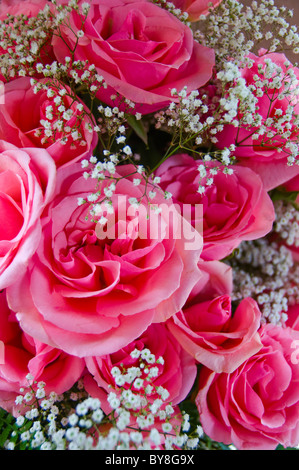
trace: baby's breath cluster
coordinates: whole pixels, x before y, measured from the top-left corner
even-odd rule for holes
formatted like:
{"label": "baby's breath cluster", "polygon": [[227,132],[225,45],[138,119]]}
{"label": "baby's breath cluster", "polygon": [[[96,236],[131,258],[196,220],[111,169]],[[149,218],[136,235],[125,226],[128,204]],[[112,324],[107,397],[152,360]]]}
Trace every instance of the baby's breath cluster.
{"label": "baby's breath cluster", "polygon": [[[42,382],[36,383],[29,373],[27,377],[29,385],[27,389],[22,388],[15,402],[20,412],[15,422],[15,429],[6,441],[5,448],[9,450],[17,449],[20,444],[27,445],[27,449],[50,450],[113,450],[185,449],[195,448],[203,434],[202,428],[198,424],[194,432],[187,434],[190,429],[189,415],[175,407],[168,401],[169,392],[163,387],[153,385],[157,370],[163,362],[163,357],[157,358],[146,348],[130,352],[133,360],[139,359],[139,366],[129,367],[115,367],[111,370],[115,383],[107,397],[111,412],[104,412],[99,399],[88,396],[84,389],[83,379],[71,390],[62,395],[51,393],[46,397],[45,388],[46,384]],[[149,399],[154,395],[155,399]]]}
{"label": "baby's breath cluster", "polygon": [[246,6],[236,0],[223,0],[218,7],[212,10],[210,14],[201,18],[200,28],[195,33],[195,37],[201,42],[215,50],[217,60],[216,63],[220,66],[228,60],[232,60],[237,63],[243,60],[248,53],[254,50],[258,50],[262,41],[267,41],[269,51],[272,52],[290,51],[296,54],[299,52],[299,36],[297,32],[297,26],[288,24],[294,13],[286,7],[276,7],[273,0],[268,0],[252,1],[251,6]]}
{"label": "baby's breath cluster", "polygon": [[28,18],[25,14],[15,16],[8,14],[6,19],[0,21],[0,47],[1,51],[0,64],[1,74],[8,80],[15,77],[33,75],[36,73],[35,64],[40,61],[41,51],[47,54],[47,45],[52,36],[53,27],[53,19],[51,13],[49,4],[34,17]]}
{"label": "baby's breath cluster", "polygon": [[236,251],[234,257],[230,262],[233,268],[234,282],[234,291],[231,299],[238,301],[246,297],[251,297],[255,299],[259,305],[262,315],[262,322],[269,322],[283,327],[288,317],[287,312],[289,306],[299,302],[299,265],[293,261],[292,254],[286,246],[264,239],[242,242]]}
{"label": "baby's breath cluster", "polygon": [[[155,125],[156,129],[162,129],[166,130],[172,134],[172,141],[167,152],[162,161],[166,160],[170,155],[179,152],[184,152],[191,153],[201,160],[198,168],[200,175],[200,182],[198,190],[201,194],[205,191],[206,187],[213,184],[213,178],[220,170],[226,174],[232,174],[233,170],[232,165],[235,159],[233,153],[234,145],[222,150],[211,148],[210,151],[206,151],[207,145],[207,137],[208,133],[210,145],[217,142],[216,134],[223,129],[223,123],[217,123],[213,114],[215,110],[215,106],[209,102],[208,97],[205,93],[200,95],[199,91],[193,91],[188,94],[186,87],[179,92],[175,89],[172,90],[172,95],[175,99],[167,108],[155,114]],[[212,166],[205,164],[212,161],[216,164]]]}
{"label": "baby's breath cluster", "polygon": [[289,247],[299,248],[299,211],[295,204],[285,201],[279,200],[274,203],[276,215],[276,219],[273,228],[274,232],[278,234],[285,242]]}

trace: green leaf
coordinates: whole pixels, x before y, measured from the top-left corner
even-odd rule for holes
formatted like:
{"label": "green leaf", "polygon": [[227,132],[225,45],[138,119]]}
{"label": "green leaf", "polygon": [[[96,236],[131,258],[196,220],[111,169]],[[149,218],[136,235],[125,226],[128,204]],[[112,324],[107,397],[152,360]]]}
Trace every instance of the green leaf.
{"label": "green leaf", "polygon": [[145,144],[147,147],[148,143],[148,136],[143,124],[142,120],[137,120],[135,116],[133,115],[126,115],[127,121],[130,126],[138,136]]}
{"label": "green leaf", "polygon": [[284,200],[283,201],[291,203],[295,203],[296,200],[299,194],[299,191],[288,191],[283,188],[275,189],[270,194],[272,201]]}

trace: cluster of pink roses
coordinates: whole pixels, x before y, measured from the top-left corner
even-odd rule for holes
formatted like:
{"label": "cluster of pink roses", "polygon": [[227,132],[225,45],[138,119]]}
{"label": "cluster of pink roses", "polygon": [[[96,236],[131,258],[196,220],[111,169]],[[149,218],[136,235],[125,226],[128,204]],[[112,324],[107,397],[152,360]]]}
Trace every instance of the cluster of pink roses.
{"label": "cluster of pink roses", "polygon": [[[104,401],[110,385],[116,385],[110,371],[115,365],[134,366],[130,351],[145,347],[158,357],[164,357],[154,384],[168,389],[173,405],[182,402],[196,382],[199,391],[196,400],[204,430],[211,438],[228,444],[232,442],[240,449],[273,449],[279,444],[293,446],[299,443],[299,368],[292,344],[299,339],[298,306],[294,306],[287,326],[261,325],[261,315],[257,302],[247,297],[236,308],[232,306],[233,271],[223,260],[244,240],[253,240],[269,234],[275,219],[273,204],[267,191],[283,183],[298,190],[299,168],[288,168],[280,155],[261,155],[247,147],[245,155],[240,153],[232,175],[218,173],[204,194],[197,193],[199,178],[198,163],[187,154],[177,154],[165,161],[158,169],[161,189],[171,192],[173,198],[166,203],[162,193],[152,201],[158,204],[201,204],[203,208],[203,234],[196,234],[196,249],[185,250],[186,239],[173,236],[173,226],[182,223],[182,214],[177,210],[171,220],[163,219],[163,213],[156,218],[165,229],[155,237],[130,237],[128,228],[133,221],[122,218],[131,198],[141,199],[147,190],[145,184],[135,185],[132,166],[122,165],[117,170],[120,179],[112,199],[115,206],[118,235],[115,239],[99,239],[95,222],[86,218],[88,207],[78,205],[78,197],[83,198],[94,191],[95,180],[83,178],[80,160],[92,155],[98,141],[96,131],[88,132],[89,119],[85,103],[70,99],[67,86],[61,100],[65,109],[73,109],[65,124],[71,128],[75,126],[80,135],[79,141],[64,142],[59,125],[54,136],[47,136],[41,122],[46,119],[49,108],[58,109],[48,92],[34,92],[29,77],[13,78],[5,86],[5,104],[0,107],[0,329],[0,340],[4,343],[5,361],[0,366],[0,403],[3,408],[16,412],[14,401],[20,388],[27,385],[26,375],[30,372],[36,381],[45,381],[47,390],[63,394],[81,377],[88,392]],[[61,27],[61,37],[55,36],[51,44],[55,59],[64,63],[65,56],[74,48],[74,60],[88,60],[104,78],[109,87],[100,89],[98,98],[109,105],[111,93],[135,101],[141,113],[149,113],[162,108],[172,100],[171,89],[186,86],[189,91],[203,87],[211,77],[214,64],[214,52],[194,41],[190,29],[165,10],[147,0],[94,0],[84,25],[84,34],[81,39],[73,35],[80,23],[76,10],[69,15],[71,28]],[[11,2],[1,5],[2,15],[7,11],[36,15],[43,3],[29,0],[11,7]],[[191,0],[174,2],[194,19],[207,12],[207,1]],[[235,140],[228,125],[223,131],[224,146]],[[53,111],[52,123],[61,117]],[[197,380],[197,363],[202,366]],[[282,60],[277,53],[272,59]]]}

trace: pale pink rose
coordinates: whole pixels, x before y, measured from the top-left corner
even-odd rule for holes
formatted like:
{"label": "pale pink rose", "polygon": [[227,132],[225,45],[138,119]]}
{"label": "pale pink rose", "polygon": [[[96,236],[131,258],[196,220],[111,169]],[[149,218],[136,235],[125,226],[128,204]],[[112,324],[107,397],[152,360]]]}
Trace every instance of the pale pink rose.
{"label": "pale pink rose", "polygon": [[[113,176],[120,178],[112,198],[114,213],[106,215],[107,221],[106,228],[92,221],[89,205],[78,205],[78,197],[85,198],[96,191],[96,181],[92,178],[85,180],[80,163],[58,169],[56,192],[53,200],[48,206],[48,216],[43,216],[43,229],[41,243],[24,277],[7,291],[9,300],[25,332],[29,332],[38,340],[78,356],[99,356],[117,351],[138,337],[151,323],[164,321],[179,310],[185,303],[190,292],[201,276],[198,262],[202,247],[202,239],[198,233],[192,249],[186,249],[185,229],[180,237],[176,236],[176,225],[188,225],[177,211],[169,218],[163,193],[159,194],[152,200],[153,204],[164,204],[162,212],[157,214],[150,208],[146,219],[147,200],[143,199],[137,212],[129,203],[130,198],[144,198],[145,183],[135,186],[133,181],[137,175],[126,176],[135,171],[133,165],[119,166],[119,172]],[[110,184],[107,178],[102,184],[102,190]]]}
{"label": "pale pink rose", "polygon": [[[205,194],[199,194],[198,189],[201,179],[198,167],[202,162],[194,160],[190,155],[180,154],[171,157],[161,164],[155,174],[161,178],[160,186],[171,193],[173,197],[173,201],[181,206],[184,214],[184,205],[188,204],[192,206],[202,205],[203,217],[202,225],[204,244],[202,258],[207,260],[216,259],[222,259],[227,256],[244,240],[252,240],[264,236],[271,230],[275,217],[273,204],[258,175],[248,168],[234,164],[232,175],[226,175],[220,170],[214,178],[213,185],[206,187]],[[191,223],[200,229],[199,219],[201,214],[194,211],[195,216],[191,216]],[[204,163],[209,168],[213,167],[214,163]]]}
{"label": "pale pink rose", "polygon": [[212,439],[225,444],[234,444],[239,450],[274,450],[279,443],[285,447],[295,447],[299,442],[299,367],[293,349],[294,341],[299,341],[299,333],[289,328],[283,328],[269,324],[262,327],[260,331],[261,341],[263,345],[262,349],[246,361],[236,370],[229,374],[222,373],[218,374],[205,367],[201,369],[199,379],[199,391],[196,400],[200,415],[200,420],[205,433]]}
{"label": "pale pink rose", "polygon": [[[87,369],[91,373],[84,378],[85,388],[89,394],[100,399],[102,404],[102,408],[105,412],[109,412],[109,405],[107,401],[107,395],[112,389],[119,388],[112,374],[113,368],[117,367],[123,374],[128,373],[131,367],[139,368],[141,363],[146,364],[148,370],[135,378],[143,380],[143,384],[139,387],[139,381],[136,382],[137,388],[135,385],[135,379],[121,386],[134,392],[144,394],[151,368],[157,368],[157,371],[153,369],[153,375],[150,382],[154,388],[151,394],[147,395],[147,399],[152,402],[156,399],[161,398],[155,389],[158,387],[164,387],[169,393],[167,401],[173,404],[177,404],[183,401],[190,391],[194,383],[196,377],[197,371],[195,360],[183,349],[175,338],[167,328],[164,323],[157,323],[149,326],[146,331],[127,346],[112,354],[99,357],[91,357],[85,358]],[[149,352],[155,356],[155,362],[152,364],[152,359],[146,360],[146,356],[139,355],[133,358],[130,353],[144,350],[143,354]],[[163,360],[157,366],[156,362],[161,356]]]}
{"label": "pale pink rose", "polygon": [[[45,89],[35,93],[29,77],[23,77],[14,80],[4,85],[5,106],[0,106],[0,137],[20,147],[38,147],[46,148],[58,167],[83,158],[91,153],[97,144],[97,133],[86,130],[86,125],[92,123],[87,115],[89,111],[78,98],[74,101],[70,95],[70,89],[65,85],[66,96],[59,96],[61,101],[54,102],[58,94],[54,85],[50,89],[54,90],[54,94],[51,98]],[[70,127],[69,134],[54,127],[60,121],[64,122],[64,129]],[[64,106],[65,110],[73,113],[69,118],[64,119],[64,110],[59,110],[60,106]],[[46,129],[51,122],[52,135],[46,136]],[[73,131],[77,131],[78,135],[75,139],[71,136]],[[64,135],[67,135],[67,142],[64,142]],[[37,83],[45,83],[45,79]],[[81,111],[80,105],[84,106]]]}
{"label": "pale pink rose", "polygon": [[0,218],[1,222],[0,237],[0,289],[5,288],[16,280],[26,268],[27,263],[37,248],[41,234],[40,216],[45,206],[50,200],[54,192],[56,176],[56,170],[53,160],[45,149],[26,148],[20,149],[4,141],[0,141]]}
{"label": "pale pink rose", "polygon": [[257,331],[260,326],[261,313],[255,301],[250,298],[243,299],[233,314],[232,310],[231,299],[229,295],[222,295],[203,302],[194,302],[189,298],[183,309],[168,320],[167,325],[169,329],[186,351],[190,354],[201,364],[216,372],[232,372],[262,347]]}
{"label": "pale pink rose", "polygon": [[[87,61],[91,64],[95,64],[98,74],[103,77],[108,86],[99,90],[97,95],[99,99],[109,104],[114,103],[110,100],[111,95],[118,94],[121,99],[126,98],[140,105],[134,109],[144,114],[163,108],[172,101],[171,91],[174,87],[179,91],[186,86],[189,92],[202,86],[210,79],[214,62],[214,54],[213,50],[203,46],[194,40],[190,28],[164,9],[147,0],[96,0],[91,3],[91,7],[86,20],[82,25],[78,12],[72,12],[70,18],[70,28],[61,26],[62,39],[54,37],[52,42],[54,51],[58,60],[64,62],[65,56],[69,56],[69,47],[74,50],[75,44],[74,59]],[[83,37],[77,38],[76,34],[81,28],[84,33]]]}
{"label": "pale pink rose", "polygon": [[0,294],[0,338],[4,344],[4,363],[0,365],[0,407],[16,414],[18,410],[22,411],[22,405],[16,406],[15,399],[20,393],[20,387],[28,388],[29,382],[26,374],[31,374],[34,381],[45,383],[45,393],[55,392],[59,394],[69,390],[77,381],[82,375],[85,365],[83,359],[70,356],[63,352],[53,348],[36,340],[22,331],[14,313],[9,308],[7,304],[6,295],[5,291]]}
{"label": "pale pink rose", "polygon": [[188,13],[188,19],[192,22],[200,20],[201,15],[205,16],[209,14],[209,7],[215,8],[220,4],[222,0],[173,0],[173,4],[182,11]]}
{"label": "pale pink rose", "polygon": [[[298,98],[295,93],[291,96],[286,96],[280,99],[280,95],[286,90],[287,85],[283,84],[280,88],[273,87],[268,89],[264,87],[262,97],[257,93],[253,92],[257,99],[258,112],[262,117],[261,125],[266,127],[265,133],[256,140],[251,137],[258,129],[249,124],[236,127],[232,125],[225,125],[223,131],[217,135],[218,141],[217,146],[224,148],[232,144],[236,145],[235,155],[241,164],[251,168],[260,175],[267,190],[272,189],[299,175],[299,169],[297,165],[288,166],[287,162],[290,151],[287,146],[290,142],[296,143],[299,137],[298,126],[296,121],[299,110]],[[299,67],[285,65],[287,59],[285,55],[280,53],[271,53],[265,54],[265,50],[261,49],[259,57],[251,53],[247,56],[253,61],[253,67],[241,69],[241,75],[245,80],[247,86],[255,86],[257,76],[263,81],[265,72],[265,65],[268,59],[281,69],[286,78],[289,68],[293,72],[295,79],[299,81]],[[288,113],[289,104],[294,105],[294,114],[290,120],[284,120],[284,116]],[[235,119],[239,119],[243,116],[241,110]],[[272,75],[272,79],[278,75],[275,70]],[[274,137],[269,138],[268,132],[272,132]],[[259,65],[263,69],[264,73],[259,72]],[[278,129],[274,127],[278,122]],[[290,132],[286,137],[285,132]],[[286,82],[290,83],[290,77]],[[268,170],[271,164],[271,171]],[[269,119],[273,122],[269,124]]]}

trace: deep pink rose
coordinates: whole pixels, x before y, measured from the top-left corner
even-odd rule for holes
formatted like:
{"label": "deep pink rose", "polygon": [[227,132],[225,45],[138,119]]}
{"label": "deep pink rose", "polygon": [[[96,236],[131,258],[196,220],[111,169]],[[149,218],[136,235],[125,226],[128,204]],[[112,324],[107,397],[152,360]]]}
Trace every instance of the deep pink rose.
{"label": "deep pink rose", "polygon": [[209,4],[213,4],[213,8],[217,7],[221,2],[223,0],[173,0],[173,4],[178,8],[180,8],[182,12],[187,12],[189,15],[188,19],[193,22],[199,20],[201,15],[205,15],[209,14],[209,9],[211,5]]}
{"label": "deep pink rose", "polygon": [[[85,377],[85,388],[91,395],[99,398],[103,406],[106,405],[104,411],[109,410],[109,406],[107,403],[107,395],[113,388],[118,387],[115,383],[115,379],[112,374],[113,367],[118,367],[120,371],[124,374],[132,367],[139,368],[141,363],[146,364],[149,370],[153,367],[158,368],[157,373],[155,371],[150,383],[154,386],[153,393],[147,395],[147,399],[152,402],[161,396],[156,392],[156,387],[164,387],[169,393],[167,400],[173,404],[177,404],[184,400],[193,386],[197,372],[195,361],[190,355],[183,350],[175,338],[166,327],[164,323],[150,325],[142,335],[127,346],[112,354],[99,357],[93,357],[85,358],[87,368],[90,374]],[[148,382],[147,378],[149,371],[142,373],[141,377],[135,377],[144,381],[142,386],[135,387],[133,378],[131,383],[127,383],[121,386],[134,392],[143,394]],[[133,358],[130,353],[136,350],[141,351],[145,349],[149,350],[155,357],[156,362],[161,356],[163,359],[162,363],[157,364],[150,361],[148,362],[140,356]]]}
{"label": "deep pink rose", "polygon": [[[101,88],[98,93],[98,98],[111,105],[111,95],[117,94],[142,106],[134,109],[144,114],[163,108],[172,101],[171,91],[174,87],[179,91],[186,85],[189,92],[200,87],[206,83],[211,76],[214,60],[214,50],[204,47],[194,40],[191,30],[173,15],[147,0],[96,0],[91,3],[91,7],[87,18],[83,25],[78,13],[72,12],[70,18],[71,29],[66,27],[61,27],[63,41],[56,36],[53,40],[53,48],[58,60],[64,62],[64,57],[70,55],[69,48],[73,49],[77,43],[74,53],[75,60],[87,60],[91,64],[95,64],[98,74],[103,77],[108,86],[108,89]],[[85,36],[78,38],[75,34],[82,28]]]}
{"label": "deep pink rose", "polygon": [[[196,233],[197,241],[190,250],[186,248],[183,229],[181,238],[175,235],[175,224],[186,224],[178,212],[173,212],[173,217],[168,217],[164,196],[158,193],[152,204],[165,203],[162,212],[147,219],[141,206],[137,211],[127,202],[133,198],[142,198],[146,189],[143,183],[136,187],[133,182],[136,175],[125,177],[136,170],[132,165],[119,166],[119,173],[115,177],[124,176],[116,185],[115,193],[112,197],[114,213],[107,216],[107,229],[91,220],[89,205],[78,205],[78,197],[86,198],[96,191],[96,181],[91,178],[86,181],[79,163],[58,170],[56,190],[53,201],[48,205],[48,216],[43,216],[43,229],[41,243],[24,277],[8,290],[9,301],[25,332],[30,332],[38,340],[78,356],[99,356],[117,351],[139,336],[151,323],[164,321],[179,310],[184,305],[191,290],[202,274],[197,266],[202,247],[202,238]],[[107,178],[102,184],[102,191],[111,184]]]}
{"label": "deep pink rose", "polygon": [[56,176],[56,169],[52,159],[46,150],[42,149],[28,148],[20,149],[4,141],[0,141],[0,218],[1,222],[0,237],[0,289],[5,288],[16,280],[26,268],[27,263],[37,248],[40,239],[41,231],[40,216],[45,206],[51,198],[54,192]]}
{"label": "deep pink rose", "polygon": [[29,383],[26,377],[29,372],[32,376],[33,380],[45,382],[45,393],[55,392],[59,394],[69,390],[77,381],[80,377],[84,369],[85,365],[83,359],[70,356],[63,352],[53,348],[36,340],[21,330],[14,313],[9,308],[7,304],[5,291],[0,294],[0,338],[4,344],[4,364],[0,364],[0,403],[1,407],[11,412],[16,412],[18,408],[21,410],[22,405],[18,406],[14,403],[16,396],[20,394],[20,387],[27,388]]}
{"label": "deep pink rose", "polygon": [[[20,147],[42,147],[46,149],[55,161],[57,167],[82,158],[91,153],[97,144],[97,136],[95,132],[88,132],[85,126],[91,123],[87,115],[88,109],[78,100],[74,101],[67,86],[65,88],[66,95],[60,96],[54,86],[49,88],[54,91],[52,98],[45,89],[34,94],[34,88],[30,82],[30,78],[26,77],[16,79],[4,85],[5,106],[0,106],[0,137]],[[64,122],[64,129],[60,131],[59,122]],[[70,117],[63,115],[70,110]],[[69,126],[70,133],[63,131]],[[71,134],[76,131],[75,140]],[[67,140],[64,144],[64,135],[67,135]],[[52,130],[52,134],[47,135],[48,130]],[[58,94],[59,101],[55,102]],[[60,84],[59,90],[63,90]],[[44,80],[38,83],[45,83]]]}
{"label": "deep pink rose", "polygon": [[[225,125],[223,131],[217,135],[218,141],[217,145],[224,148],[232,144],[236,145],[235,155],[239,160],[240,164],[250,167],[261,176],[267,190],[272,189],[299,175],[299,167],[295,164],[291,166],[287,165],[288,157],[291,152],[287,145],[292,142],[296,145],[299,136],[297,118],[299,111],[299,105],[298,98],[295,93],[291,96],[279,96],[286,91],[288,85],[283,84],[280,88],[275,87],[275,77],[280,76],[275,69],[272,74],[273,86],[268,88],[264,87],[262,97],[258,92],[252,91],[257,100],[257,111],[262,117],[261,127],[265,126],[265,132],[257,139],[252,139],[253,134],[259,129],[249,124],[241,124],[238,128],[231,125]],[[252,67],[241,70],[241,75],[245,80],[247,86],[255,87],[257,78],[261,81],[265,81],[267,59],[271,61],[282,70],[281,74],[286,78],[289,69],[293,72],[295,79],[299,81],[299,67],[285,65],[287,59],[284,54],[276,53],[265,54],[265,50],[261,49],[259,57],[251,53],[247,56],[254,62]],[[283,119],[289,113],[288,109],[289,105],[294,105],[294,113],[291,119]],[[241,110],[235,119],[243,118]],[[286,82],[290,85],[290,78],[287,78]],[[258,70],[262,66],[263,73]],[[294,84],[290,89],[294,89]],[[269,136],[270,131],[273,136]],[[271,164],[271,170],[268,169]]]}
{"label": "deep pink rose", "polygon": [[201,423],[205,432],[211,439],[228,444],[234,444],[239,450],[273,450],[280,444],[286,447],[296,447],[299,442],[299,369],[297,360],[293,349],[294,341],[299,342],[299,333],[289,328],[283,328],[269,324],[261,328],[260,335],[263,346],[261,350],[246,361],[236,370],[229,374],[218,374],[207,368],[201,368],[199,379],[199,392],[195,401],[199,410]]}
{"label": "deep pink rose", "polygon": [[[156,173],[161,179],[160,186],[172,194],[174,202],[179,204],[184,214],[184,205],[203,205],[203,228],[204,245],[203,252],[201,257],[205,259],[222,259],[231,253],[239,245],[242,240],[250,240],[259,238],[265,235],[271,230],[275,215],[272,201],[265,190],[260,178],[251,169],[237,165],[233,166],[234,174],[225,176],[220,170],[214,178],[213,184],[207,187],[204,194],[199,194],[198,189],[200,181],[200,175],[198,169],[200,162],[185,154],[179,154],[171,157],[161,164]],[[199,214],[196,210],[191,218],[192,224],[197,227]],[[215,164],[207,162],[206,167],[211,167]]]}
{"label": "deep pink rose", "polygon": [[168,328],[186,351],[190,354],[201,364],[216,372],[231,372],[241,365],[244,361],[258,351],[261,347],[259,336],[257,332],[260,326],[260,320],[261,314],[255,301],[250,298],[243,299],[233,313],[230,295],[222,295],[203,302],[193,302],[190,298],[184,308],[167,321]]}
{"label": "deep pink rose", "polygon": [[294,329],[295,330],[299,331],[299,304],[297,303],[298,304],[290,305],[288,308],[288,313],[287,311],[288,319],[286,325]]}

